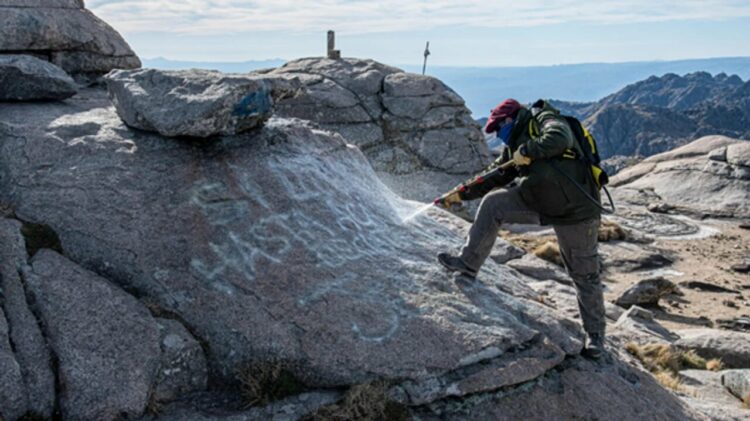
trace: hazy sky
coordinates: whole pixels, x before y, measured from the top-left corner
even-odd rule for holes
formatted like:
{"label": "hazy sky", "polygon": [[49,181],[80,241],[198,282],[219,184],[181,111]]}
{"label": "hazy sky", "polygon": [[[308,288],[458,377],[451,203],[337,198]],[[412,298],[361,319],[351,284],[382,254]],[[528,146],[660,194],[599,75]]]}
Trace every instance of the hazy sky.
{"label": "hazy sky", "polygon": [[610,62],[734,56],[750,56],[750,0],[519,0],[513,1],[463,0],[157,0],[86,0],[87,7],[121,32],[140,56],[150,58],[159,56],[179,60],[212,61],[239,61],[278,58],[286,59],[323,55],[325,51],[325,31],[336,30],[338,47],[344,56],[365,57],[400,65],[421,63],[424,45],[429,39],[432,53],[430,64],[462,66],[516,66],[590,62]]}

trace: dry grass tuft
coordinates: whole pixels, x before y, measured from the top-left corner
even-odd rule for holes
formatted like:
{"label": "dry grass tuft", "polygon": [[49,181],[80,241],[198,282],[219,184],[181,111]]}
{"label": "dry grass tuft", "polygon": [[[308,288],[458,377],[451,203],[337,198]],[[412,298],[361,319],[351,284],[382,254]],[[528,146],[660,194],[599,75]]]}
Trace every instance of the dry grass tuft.
{"label": "dry grass tuft", "polygon": [[665,370],[654,373],[654,376],[659,383],[664,387],[677,391],[685,391],[685,388],[677,374]]}
{"label": "dry grass tuft", "polygon": [[598,238],[599,242],[617,241],[626,240],[628,236],[627,231],[618,224],[610,220],[602,219],[599,229]]}
{"label": "dry grass tuft", "polygon": [[705,370],[708,369],[708,363],[706,359],[696,354],[694,350],[689,350],[684,352],[680,352],[679,355],[681,364],[681,368],[689,368]]}
{"label": "dry grass tuft", "polygon": [[304,386],[295,377],[292,372],[283,362],[276,360],[271,360],[247,365],[238,371],[237,378],[241,384],[241,390],[248,407],[265,405],[271,402],[293,395],[304,392]]}
{"label": "dry grass tuft", "polygon": [[747,395],[743,400],[743,407],[747,409],[750,409],[750,395]]}
{"label": "dry grass tuft", "polygon": [[388,394],[388,386],[386,382],[377,381],[351,387],[341,402],[322,408],[315,413],[304,418],[305,421],[333,421],[366,420],[374,421],[379,420],[400,421],[408,419],[408,412],[405,406],[392,400]]}
{"label": "dry grass tuft", "polygon": [[535,248],[532,253],[538,257],[542,259],[560,266],[563,266],[563,261],[560,252],[558,243],[555,241],[548,241],[540,245]]}
{"label": "dry grass tuft", "polygon": [[711,359],[706,362],[706,369],[712,371],[718,372],[724,369],[724,365],[721,359]]}
{"label": "dry grass tuft", "polygon": [[723,365],[719,359],[708,360],[696,354],[694,350],[682,351],[677,349],[668,344],[650,344],[642,345],[632,342],[625,345],[625,350],[640,360],[643,364],[655,377],[662,385],[671,389],[679,391],[684,391],[685,387],[683,386],[679,377],[679,371],[683,369],[696,369],[717,371],[723,369]]}

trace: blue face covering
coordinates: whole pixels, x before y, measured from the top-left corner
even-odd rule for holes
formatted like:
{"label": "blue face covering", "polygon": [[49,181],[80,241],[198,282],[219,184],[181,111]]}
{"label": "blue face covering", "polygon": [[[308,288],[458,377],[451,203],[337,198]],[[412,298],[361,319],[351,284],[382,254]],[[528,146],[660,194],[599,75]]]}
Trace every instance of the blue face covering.
{"label": "blue face covering", "polygon": [[500,138],[505,145],[508,145],[509,139],[514,127],[515,123],[515,118],[513,121],[504,125],[497,133],[497,137]]}

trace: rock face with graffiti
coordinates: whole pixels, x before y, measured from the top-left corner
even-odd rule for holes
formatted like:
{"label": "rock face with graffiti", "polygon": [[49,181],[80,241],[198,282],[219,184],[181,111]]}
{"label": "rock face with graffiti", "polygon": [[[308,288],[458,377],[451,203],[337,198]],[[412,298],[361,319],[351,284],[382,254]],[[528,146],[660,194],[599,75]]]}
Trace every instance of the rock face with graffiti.
{"label": "rock face with graffiti", "polygon": [[[162,390],[161,384],[173,385],[166,397],[206,388],[205,369],[213,384],[232,385],[239,367],[268,360],[281,361],[307,388],[322,389],[354,385],[378,379],[391,381],[393,397],[416,407],[455,397],[487,393],[538,379],[577,356],[582,346],[580,326],[544,304],[518,273],[501,264],[489,263],[476,283],[456,282],[433,262],[436,252],[460,246],[466,223],[437,210],[407,219],[421,205],[401,198],[381,183],[364,154],[337,134],[317,129],[301,119],[272,118],[238,135],[205,139],[171,138],[125,126],[103,89],[91,88],[80,93],[76,102],[37,105],[13,104],[0,109],[0,200],[13,206],[17,219],[43,225],[56,234],[64,258],[47,251],[34,258],[26,274],[38,297],[53,297],[54,272],[87,280],[69,285],[95,285],[108,296],[128,296],[128,319],[147,326],[148,335],[117,337],[134,342],[133,346],[111,345],[117,350],[141,349],[118,371],[151,374],[133,379],[132,392],[110,402],[85,389],[79,393],[103,404],[101,413],[80,412],[62,396],[67,416],[126,413],[136,415],[146,407],[149,387]],[[161,331],[162,354],[169,355],[165,343],[182,342],[182,367],[188,374],[203,366],[203,377],[185,376],[174,379],[158,373],[179,373],[157,350]],[[664,407],[681,416],[689,411],[641,374],[631,373]],[[70,368],[70,350],[53,341],[62,368]],[[617,393],[634,398],[639,392],[628,383]],[[172,319],[169,323],[151,317],[143,304],[155,315]],[[56,308],[49,300],[50,312],[66,312],[70,307]],[[614,378],[607,374],[594,382],[606,383]]]}

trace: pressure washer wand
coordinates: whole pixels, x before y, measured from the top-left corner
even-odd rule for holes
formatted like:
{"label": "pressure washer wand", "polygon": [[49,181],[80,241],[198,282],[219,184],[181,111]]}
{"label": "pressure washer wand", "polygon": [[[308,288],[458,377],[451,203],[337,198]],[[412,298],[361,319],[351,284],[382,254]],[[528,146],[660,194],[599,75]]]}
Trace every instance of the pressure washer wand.
{"label": "pressure washer wand", "polygon": [[459,185],[450,191],[439,197],[433,202],[434,205],[446,208],[450,208],[453,204],[457,204],[462,201],[461,197],[462,193],[467,193],[483,184],[489,180],[495,180],[504,177],[506,171],[515,165],[512,161],[508,161],[498,167],[480,174],[466,182]]}

